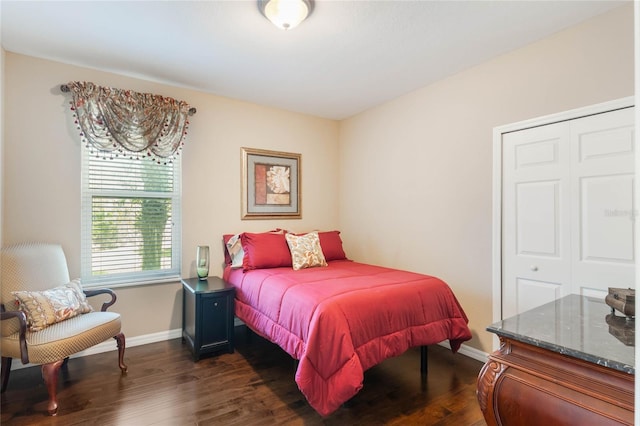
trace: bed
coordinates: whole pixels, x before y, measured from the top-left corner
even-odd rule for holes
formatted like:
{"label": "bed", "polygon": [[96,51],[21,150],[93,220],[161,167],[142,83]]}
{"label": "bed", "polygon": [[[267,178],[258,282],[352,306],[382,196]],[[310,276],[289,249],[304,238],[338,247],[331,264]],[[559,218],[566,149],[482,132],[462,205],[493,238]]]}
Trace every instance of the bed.
{"label": "bed", "polygon": [[[323,417],[330,414],[361,390],[365,371],[384,360],[401,354],[412,347],[434,344],[448,340],[452,351],[456,352],[464,341],[471,339],[467,316],[449,286],[436,277],[356,262],[345,257],[338,230],[325,233],[310,233],[294,237],[285,233],[240,234],[224,236],[227,252],[223,278],[236,287],[236,316],[254,332],[275,343],[298,361],[295,381],[311,406]],[[303,241],[303,261],[314,266],[296,267],[296,246],[289,242],[297,237]],[[242,252],[234,254],[228,241],[233,243]],[[314,245],[315,254],[323,260],[314,259],[309,250]],[[237,254],[242,257],[242,266]]]}

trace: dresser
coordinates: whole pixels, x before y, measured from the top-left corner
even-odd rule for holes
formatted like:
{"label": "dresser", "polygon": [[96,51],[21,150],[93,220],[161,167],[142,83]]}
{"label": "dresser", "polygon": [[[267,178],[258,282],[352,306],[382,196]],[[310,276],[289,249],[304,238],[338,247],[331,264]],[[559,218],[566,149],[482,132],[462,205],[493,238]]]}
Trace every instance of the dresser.
{"label": "dresser", "polygon": [[603,300],[577,295],[570,295],[493,324],[486,329],[500,338],[500,349],[490,355],[479,375],[477,383],[477,398],[488,425],[633,425],[634,409],[634,379],[635,375],[633,342],[635,321],[626,319],[618,313],[614,316]]}
{"label": "dresser", "polygon": [[183,324],[182,337],[192,351],[193,356],[196,361],[204,354],[225,350],[232,354],[234,350],[234,304],[235,288],[218,277],[209,277],[203,281],[197,278],[183,279]]}

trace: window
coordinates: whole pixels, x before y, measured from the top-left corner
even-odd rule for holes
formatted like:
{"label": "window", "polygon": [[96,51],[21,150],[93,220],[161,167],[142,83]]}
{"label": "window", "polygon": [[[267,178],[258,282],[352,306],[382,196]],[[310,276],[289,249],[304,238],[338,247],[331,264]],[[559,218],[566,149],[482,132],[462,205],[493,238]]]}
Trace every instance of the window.
{"label": "window", "polygon": [[178,278],[180,274],[180,200],[180,156],[166,164],[159,164],[149,159],[140,160],[121,157],[110,159],[99,158],[84,147],[82,169],[82,255],[81,272],[83,283],[88,286],[149,283]]}

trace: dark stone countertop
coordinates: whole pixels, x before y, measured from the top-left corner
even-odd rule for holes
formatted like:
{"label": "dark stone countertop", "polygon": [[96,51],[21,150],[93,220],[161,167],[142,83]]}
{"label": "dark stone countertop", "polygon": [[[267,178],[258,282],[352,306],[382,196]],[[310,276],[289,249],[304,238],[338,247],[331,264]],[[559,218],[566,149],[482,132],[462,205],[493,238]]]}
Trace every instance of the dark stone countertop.
{"label": "dark stone countertop", "polygon": [[[493,324],[486,329],[490,332],[518,341],[631,374],[635,374],[635,353],[633,343],[635,332],[635,319],[628,320],[617,311],[615,316],[611,316],[611,309],[603,300],[579,295],[569,295],[557,300]],[[627,339],[630,345],[623,343]],[[621,337],[616,337],[613,333]]]}

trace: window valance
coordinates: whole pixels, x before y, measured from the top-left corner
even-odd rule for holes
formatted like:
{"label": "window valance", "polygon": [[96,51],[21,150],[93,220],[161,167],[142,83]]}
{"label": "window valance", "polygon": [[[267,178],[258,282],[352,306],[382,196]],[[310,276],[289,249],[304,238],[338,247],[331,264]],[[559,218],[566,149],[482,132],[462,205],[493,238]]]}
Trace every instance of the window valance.
{"label": "window valance", "polygon": [[70,107],[74,112],[74,118],[83,142],[90,148],[96,150],[99,156],[112,157],[123,155],[133,158],[150,157],[159,163],[172,161],[173,157],[178,154],[184,143],[189,123],[188,117],[194,110],[186,102],[163,96],[100,86],[90,82],[71,81],[66,86],[73,96]]}

